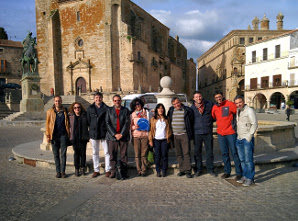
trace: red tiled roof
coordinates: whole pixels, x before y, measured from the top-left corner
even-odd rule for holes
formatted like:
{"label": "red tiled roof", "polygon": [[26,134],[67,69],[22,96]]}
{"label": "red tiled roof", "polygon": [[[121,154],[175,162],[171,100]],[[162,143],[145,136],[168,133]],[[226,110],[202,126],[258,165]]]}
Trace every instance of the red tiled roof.
{"label": "red tiled roof", "polygon": [[4,46],[17,47],[23,47],[21,42],[17,41],[8,40],[4,39],[0,39],[0,46]]}

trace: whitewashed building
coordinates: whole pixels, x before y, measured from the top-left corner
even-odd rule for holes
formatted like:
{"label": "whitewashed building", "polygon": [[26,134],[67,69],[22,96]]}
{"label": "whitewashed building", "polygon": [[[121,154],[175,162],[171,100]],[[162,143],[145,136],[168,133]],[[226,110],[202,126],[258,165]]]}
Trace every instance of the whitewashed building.
{"label": "whitewashed building", "polygon": [[245,99],[248,104],[256,109],[278,109],[283,108],[285,102],[289,99],[294,100],[294,107],[298,109],[298,29],[286,33],[266,39],[252,43],[246,46],[245,84]]}

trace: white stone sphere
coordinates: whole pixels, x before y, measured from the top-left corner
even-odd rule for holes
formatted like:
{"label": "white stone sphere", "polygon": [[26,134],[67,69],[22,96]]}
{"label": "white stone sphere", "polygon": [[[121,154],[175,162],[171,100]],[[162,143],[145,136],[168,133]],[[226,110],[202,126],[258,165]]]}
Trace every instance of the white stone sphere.
{"label": "white stone sphere", "polygon": [[171,88],[171,87],[173,83],[172,79],[170,78],[172,77],[166,76],[165,76],[161,78],[160,83],[161,87],[164,88]]}

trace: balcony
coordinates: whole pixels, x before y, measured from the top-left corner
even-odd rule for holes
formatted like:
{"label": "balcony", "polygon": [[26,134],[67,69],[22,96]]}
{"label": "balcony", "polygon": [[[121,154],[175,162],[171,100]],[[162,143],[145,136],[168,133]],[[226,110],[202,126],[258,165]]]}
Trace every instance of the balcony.
{"label": "balcony", "polygon": [[237,71],[232,71],[231,74],[232,77],[239,77],[244,76],[244,73]]}

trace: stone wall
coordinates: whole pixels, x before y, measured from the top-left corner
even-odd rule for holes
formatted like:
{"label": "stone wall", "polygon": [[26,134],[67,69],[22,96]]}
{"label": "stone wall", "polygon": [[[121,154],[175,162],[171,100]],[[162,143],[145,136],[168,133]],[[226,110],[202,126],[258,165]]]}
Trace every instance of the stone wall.
{"label": "stone wall", "polygon": [[[272,36],[281,34],[290,31],[288,30],[233,30],[219,41],[199,58],[197,59],[198,69],[198,81],[199,89],[207,99],[213,100],[213,94],[215,90],[221,90],[226,98],[231,100],[238,94],[245,95],[241,88],[245,86],[243,81],[245,73],[244,66],[245,68],[245,45],[249,44],[250,38],[255,42],[260,38],[264,39]],[[240,43],[241,37],[244,41],[244,43]]]}
{"label": "stone wall", "polygon": [[[22,69],[20,60],[22,56],[23,49],[21,44],[20,42],[15,42],[9,40],[1,40],[0,45],[0,49],[2,49],[0,53],[0,60],[4,60],[3,64],[6,65],[4,69],[0,70],[0,78],[4,78],[6,82],[4,83],[15,83],[20,84],[20,80],[22,75]],[[13,42],[14,46],[9,43]],[[15,43],[17,43],[18,46],[15,46]]]}
{"label": "stone wall", "polygon": [[140,90],[144,92],[153,91],[158,91],[160,78],[166,75],[177,77],[177,83],[173,89],[179,93],[187,92],[185,79],[187,75],[195,76],[195,72],[192,68],[186,69],[187,51],[183,45],[179,42],[179,38],[174,39],[169,36],[169,28],[164,25],[134,3],[128,0],[115,0],[61,1],[55,0],[50,3],[44,0],[36,0],[36,5],[38,52],[40,60],[39,69],[41,77],[41,91],[49,96],[51,88],[55,88],[55,94],[77,94],[79,85],[83,82],[87,93],[100,89],[105,92],[123,91],[128,92]]}

